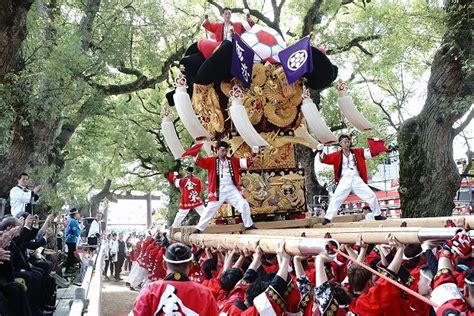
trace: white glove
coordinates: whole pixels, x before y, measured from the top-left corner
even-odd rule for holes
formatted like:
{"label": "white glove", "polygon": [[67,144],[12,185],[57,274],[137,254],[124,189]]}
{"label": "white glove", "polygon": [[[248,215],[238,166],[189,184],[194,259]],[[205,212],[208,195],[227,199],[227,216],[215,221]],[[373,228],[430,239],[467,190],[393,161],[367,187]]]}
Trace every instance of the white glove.
{"label": "white glove", "polygon": [[247,9],[243,9],[243,13],[247,15],[251,12]]}
{"label": "white glove", "polygon": [[323,151],[325,147],[324,144],[318,144],[317,147],[318,152],[319,151]]}
{"label": "white glove", "polygon": [[260,147],[258,146],[253,146],[252,149],[252,153],[255,153],[256,154],[260,152]]}

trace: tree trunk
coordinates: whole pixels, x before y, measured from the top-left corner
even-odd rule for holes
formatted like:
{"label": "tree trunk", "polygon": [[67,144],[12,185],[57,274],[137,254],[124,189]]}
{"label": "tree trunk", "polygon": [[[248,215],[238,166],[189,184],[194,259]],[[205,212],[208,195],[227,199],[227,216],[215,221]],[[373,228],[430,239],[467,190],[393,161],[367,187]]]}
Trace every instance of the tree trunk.
{"label": "tree trunk", "polygon": [[436,52],[431,69],[431,74],[428,84],[428,93],[423,109],[419,115],[406,121],[401,127],[398,136],[398,140],[400,148],[400,193],[402,213],[403,217],[445,216],[451,215],[454,205],[453,200],[460,185],[460,177],[453,158],[453,140],[460,129],[453,129],[453,124],[463,116],[469,109],[472,103],[472,91],[474,74],[472,68],[467,67],[472,43],[472,25],[469,20],[469,0],[451,1],[447,6],[446,33],[441,46]]}
{"label": "tree trunk", "polygon": [[26,38],[27,32],[26,24],[27,20],[27,14],[34,0],[24,0],[20,1],[10,0],[2,0],[0,3],[0,82],[4,82],[5,76],[22,68],[23,64],[21,59],[21,55],[20,51],[23,40]]}
{"label": "tree trunk", "polygon": [[305,175],[305,189],[306,205],[312,205],[313,195],[327,195],[328,193],[326,189],[318,183],[314,169],[314,159],[315,155],[311,149],[305,146],[297,144],[296,147],[296,154],[297,160],[300,165],[300,167],[304,169]]}
{"label": "tree trunk", "polygon": [[106,179],[104,185],[103,189],[98,193],[91,197],[91,204],[89,212],[89,216],[94,217],[96,216],[99,209],[100,203],[106,198],[110,197],[112,193],[110,191],[112,181],[110,179]]}

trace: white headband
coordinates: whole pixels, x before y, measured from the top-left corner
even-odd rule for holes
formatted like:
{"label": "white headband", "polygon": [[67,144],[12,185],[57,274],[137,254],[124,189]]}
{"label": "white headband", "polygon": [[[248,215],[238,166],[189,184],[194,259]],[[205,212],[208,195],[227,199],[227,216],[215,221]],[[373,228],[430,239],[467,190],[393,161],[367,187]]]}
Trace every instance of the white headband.
{"label": "white headband", "polygon": [[166,256],[164,257],[164,261],[169,262],[167,263],[178,264],[189,262],[194,259],[192,254],[191,255],[189,258],[181,260],[173,260],[166,258]]}

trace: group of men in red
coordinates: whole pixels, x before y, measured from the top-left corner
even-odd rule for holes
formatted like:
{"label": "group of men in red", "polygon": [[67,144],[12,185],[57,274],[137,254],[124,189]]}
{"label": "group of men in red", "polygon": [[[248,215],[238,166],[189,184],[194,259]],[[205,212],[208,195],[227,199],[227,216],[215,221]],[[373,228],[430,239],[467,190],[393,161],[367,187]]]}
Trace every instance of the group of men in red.
{"label": "group of men in red", "polygon": [[[379,271],[385,278],[378,277],[359,265],[352,263],[340,255],[317,255],[315,259],[296,256],[292,258],[286,253],[284,240],[280,243],[276,254],[264,254],[258,246],[255,253],[232,251],[223,252],[217,249],[190,248],[180,243],[167,244],[166,237],[153,238],[149,235],[143,244],[137,261],[149,271],[150,281],[159,280],[144,286],[134,305],[133,315],[332,315],[398,315],[474,315],[474,275],[471,238],[464,228],[460,228],[453,238],[440,245],[427,242],[420,245],[403,245],[392,237],[387,245],[369,245],[360,240],[354,245],[342,245],[340,250],[355,260],[362,262]],[[391,279],[419,293],[428,300],[423,301],[393,285],[386,279]]]}

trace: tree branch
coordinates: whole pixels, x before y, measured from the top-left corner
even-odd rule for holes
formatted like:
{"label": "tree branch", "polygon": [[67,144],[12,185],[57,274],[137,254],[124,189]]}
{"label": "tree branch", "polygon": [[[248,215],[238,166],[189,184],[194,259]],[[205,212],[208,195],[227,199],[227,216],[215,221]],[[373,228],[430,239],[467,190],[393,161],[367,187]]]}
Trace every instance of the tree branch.
{"label": "tree branch", "polygon": [[303,37],[310,34],[312,32],[314,25],[320,23],[321,21],[320,9],[322,2],[322,0],[316,0],[314,1],[313,1],[311,6],[308,10],[303,20],[303,27],[301,32],[301,36]]}
{"label": "tree branch", "polygon": [[349,51],[352,47],[356,47],[360,49],[361,51],[370,56],[374,56],[369,52],[365,49],[365,48],[361,46],[361,43],[378,39],[382,37],[382,35],[376,34],[372,35],[366,36],[359,36],[353,39],[348,43],[342,46],[337,47],[332,49],[329,49],[325,52],[329,55],[337,54],[342,52]]}
{"label": "tree branch", "polygon": [[136,69],[133,69],[122,67],[119,70],[124,73],[128,74],[132,74],[137,77],[134,81],[128,83],[116,85],[102,85],[86,79],[86,82],[93,87],[101,91],[105,96],[125,94],[134,92],[145,89],[151,88],[155,88],[155,85],[158,83],[166,80],[168,76],[168,72],[176,59],[177,59],[183,55],[186,49],[185,47],[180,47],[177,51],[168,57],[163,64],[161,71],[161,74],[153,78],[149,78]]}
{"label": "tree branch", "polygon": [[474,109],[471,109],[470,113],[469,114],[465,120],[465,121],[461,123],[458,127],[453,130],[454,135],[457,135],[465,129],[470,122],[474,117]]}
{"label": "tree branch", "polygon": [[[259,11],[254,9],[251,9],[249,5],[247,0],[243,0],[244,8],[238,8],[237,7],[233,8],[231,8],[231,12],[236,13],[243,13],[243,9],[248,9],[250,14],[268,26],[276,30],[279,34],[283,36],[283,34],[280,28],[279,23],[276,19],[277,15],[279,17],[279,14],[275,15],[275,20],[271,21],[269,18],[264,15]],[[214,6],[220,11],[222,10],[223,6],[213,0],[207,0],[208,3]],[[275,12],[275,8],[274,6],[274,10]]]}
{"label": "tree branch", "polygon": [[471,176],[473,175],[469,175],[469,171],[471,170],[472,166],[472,162],[474,157],[474,153],[471,149],[470,144],[469,146],[469,141],[467,137],[464,133],[462,133],[462,137],[464,138],[468,151],[466,153],[467,159],[467,163],[461,175],[461,177],[464,177]]}
{"label": "tree branch", "polygon": [[382,111],[385,115],[385,118],[388,123],[396,130],[398,131],[398,128],[391,118],[390,114],[388,112],[383,106],[383,101],[376,101],[374,98],[370,88],[368,82],[362,74],[359,75],[365,80],[367,88],[369,93],[369,95],[373,103],[377,105]]}

